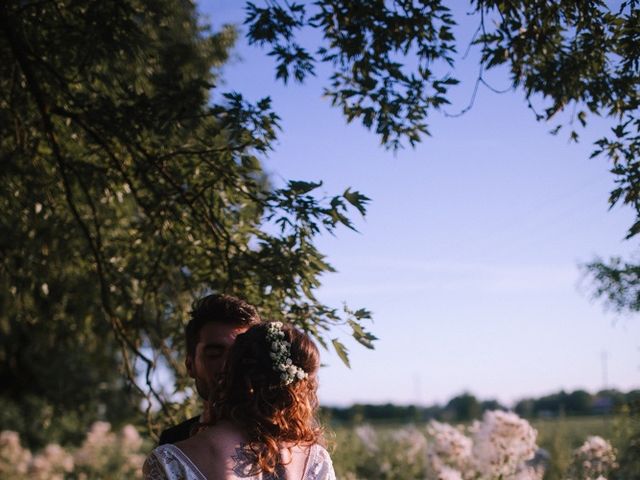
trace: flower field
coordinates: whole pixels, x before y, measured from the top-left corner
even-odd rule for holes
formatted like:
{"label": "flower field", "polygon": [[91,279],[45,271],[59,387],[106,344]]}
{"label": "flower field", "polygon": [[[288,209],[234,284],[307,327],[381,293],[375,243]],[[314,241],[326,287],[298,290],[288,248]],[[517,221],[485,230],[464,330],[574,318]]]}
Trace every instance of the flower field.
{"label": "flower field", "polygon": [[[513,413],[496,410],[486,412],[481,420],[465,425],[454,425],[433,421],[420,425],[375,425],[339,426],[327,431],[337,477],[342,480],[582,480],[624,480],[638,477],[620,472],[637,472],[637,459],[620,453],[636,451],[626,447],[632,436],[638,432],[638,420],[628,416],[549,419],[530,423]],[[154,443],[150,440],[144,440],[133,426],[128,425],[115,432],[107,422],[96,422],[91,427],[82,444],[76,447],[62,447],[52,443],[39,452],[32,452],[23,446],[18,433],[7,431],[0,432],[0,478],[48,480],[140,478],[142,462]],[[628,463],[622,470],[620,463]]]}
{"label": "flower field", "polygon": [[8,431],[0,432],[0,478],[15,480],[82,480],[105,479],[130,479],[141,478],[141,470],[148,448],[136,429],[130,425],[126,425],[118,432],[113,432],[110,425],[105,422],[96,422],[91,427],[82,445],[76,448],[63,448],[56,444],[50,444],[41,451],[34,454],[22,446],[18,433]]}
{"label": "flower field", "polygon": [[350,480],[392,480],[427,479],[450,480],[480,479],[485,480],[587,480],[623,478],[615,475],[617,444],[624,443],[622,426],[627,420],[598,417],[542,420],[532,424],[512,413],[496,411],[486,412],[482,420],[468,425],[454,426],[433,421],[423,425],[362,425],[352,428],[340,427],[335,429],[335,448],[333,456],[338,478]]}

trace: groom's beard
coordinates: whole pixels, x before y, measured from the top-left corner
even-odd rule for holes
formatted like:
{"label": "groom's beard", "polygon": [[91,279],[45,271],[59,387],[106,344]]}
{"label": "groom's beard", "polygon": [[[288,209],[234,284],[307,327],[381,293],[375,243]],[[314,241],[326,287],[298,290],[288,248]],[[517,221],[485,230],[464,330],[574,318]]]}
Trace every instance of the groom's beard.
{"label": "groom's beard", "polygon": [[208,381],[202,379],[196,378],[195,381],[196,385],[196,389],[199,395],[202,400],[207,401],[209,398],[211,389]]}

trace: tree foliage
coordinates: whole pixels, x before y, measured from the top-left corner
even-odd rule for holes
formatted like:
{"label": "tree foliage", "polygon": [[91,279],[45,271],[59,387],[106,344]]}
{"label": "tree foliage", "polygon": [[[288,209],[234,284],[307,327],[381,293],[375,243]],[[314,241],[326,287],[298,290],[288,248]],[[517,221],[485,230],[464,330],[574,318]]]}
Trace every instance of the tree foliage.
{"label": "tree foliage", "polygon": [[[448,86],[456,84],[457,80],[447,75],[439,76],[433,70],[433,64],[442,63],[452,66],[454,61],[452,54],[456,51],[451,26],[455,23],[447,7],[439,0],[415,2],[411,1],[348,1],[315,1],[310,12],[306,4],[269,2],[263,7],[247,2],[248,39],[251,43],[270,47],[269,54],[277,60],[276,76],[286,83],[291,76],[299,82],[315,72],[315,65],[320,62],[329,64],[333,72],[325,92],[332,100],[332,104],[341,108],[348,121],[359,119],[366,128],[374,128],[384,145],[398,149],[405,140],[414,145],[428,132],[426,121],[430,109],[437,109],[448,102],[445,96]],[[297,40],[296,36],[305,26],[322,31],[323,44],[312,54]],[[399,60],[408,55],[415,56],[415,65],[403,65]]]}
{"label": "tree foliage", "polygon": [[[510,88],[501,92],[520,91],[538,121],[551,122],[553,135],[567,129],[570,140],[578,142],[580,128],[586,127],[591,117],[605,117],[611,119],[612,129],[595,142],[592,157],[603,156],[608,159],[617,185],[609,199],[610,206],[622,204],[631,206],[637,214],[626,238],[634,237],[640,230],[640,120],[638,113],[640,98],[640,14],[637,0],[619,2],[558,0],[470,0],[468,13],[476,18],[477,28],[469,47],[480,48],[481,58],[471,103],[463,112],[470,109],[480,86],[496,91],[485,79],[485,71],[504,67],[510,74]],[[448,103],[449,88],[459,82],[455,75],[455,53],[460,49],[452,29],[456,22],[445,0],[347,1],[319,0],[311,4],[271,0],[260,6],[247,3],[247,18],[249,42],[269,47],[269,54],[277,59],[276,76],[286,82],[291,76],[299,81],[314,73],[318,63],[328,64],[333,72],[325,92],[343,112],[349,122],[357,119],[366,127],[374,130],[385,147],[396,150],[407,143],[413,146],[428,134],[428,116]],[[608,262],[596,260],[585,267],[595,282],[595,293],[617,308],[637,311],[640,303],[640,279],[638,265],[615,258]],[[313,51],[303,46],[301,33],[305,28],[318,31],[322,38],[320,46]]]}
{"label": "tree foliage", "polygon": [[481,408],[481,404],[473,394],[467,392],[459,395],[453,398],[447,403],[446,408],[452,414],[456,421],[463,422],[468,422],[475,418],[479,418],[482,410]]}
{"label": "tree foliage", "polygon": [[[8,1],[0,5],[0,125],[1,227],[0,244],[0,377],[2,381],[3,427],[25,431],[30,444],[42,443],[43,438],[67,441],[105,410],[126,415],[122,405],[143,405],[153,426],[152,405],[161,406],[165,423],[183,418],[169,400],[174,392],[153,381],[159,364],[176,373],[177,391],[185,391],[187,384],[182,364],[182,331],[192,300],[209,291],[234,293],[257,305],[263,315],[295,322],[326,345],[335,324],[351,325],[354,337],[369,348],[374,337],[363,328],[367,310],[336,309],[319,302],[314,295],[322,275],[333,270],[314,243],[317,236],[342,226],[353,229],[351,213],[365,213],[367,197],[351,189],[330,198],[319,194],[321,183],[294,181],[274,187],[260,165],[276,138],[279,120],[266,97],[252,104],[236,92],[220,92],[215,83],[237,34],[230,26],[216,32],[200,24],[192,3],[181,0],[106,2],[102,1]],[[332,338],[341,352],[347,348]]]}

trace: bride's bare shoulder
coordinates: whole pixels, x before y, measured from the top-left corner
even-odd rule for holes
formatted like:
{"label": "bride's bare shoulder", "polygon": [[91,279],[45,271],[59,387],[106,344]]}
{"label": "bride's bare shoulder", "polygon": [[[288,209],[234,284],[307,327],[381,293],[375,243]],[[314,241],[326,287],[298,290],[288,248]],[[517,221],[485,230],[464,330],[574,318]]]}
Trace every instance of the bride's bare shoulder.
{"label": "bride's bare shoulder", "polygon": [[176,445],[186,452],[197,452],[206,451],[210,454],[224,454],[228,449],[232,445],[243,443],[244,437],[239,429],[227,423],[221,423],[206,427],[188,439],[178,443]]}

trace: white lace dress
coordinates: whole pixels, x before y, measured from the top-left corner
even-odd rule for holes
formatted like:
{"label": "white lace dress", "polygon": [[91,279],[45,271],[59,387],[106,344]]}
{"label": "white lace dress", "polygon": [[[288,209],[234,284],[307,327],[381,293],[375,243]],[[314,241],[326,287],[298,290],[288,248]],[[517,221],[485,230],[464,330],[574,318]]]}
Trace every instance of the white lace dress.
{"label": "white lace dress", "polygon": [[[146,460],[143,469],[143,476],[145,480],[207,480],[206,478],[187,456],[177,447],[171,444],[165,444],[153,450]],[[322,446],[315,444],[311,448],[302,480],[336,480],[334,469],[329,454]],[[243,474],[236,472],[236,476],[230,478],[241,480],[275,480],[284,479],[284,476],[277,475],[250,474]]]}

